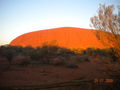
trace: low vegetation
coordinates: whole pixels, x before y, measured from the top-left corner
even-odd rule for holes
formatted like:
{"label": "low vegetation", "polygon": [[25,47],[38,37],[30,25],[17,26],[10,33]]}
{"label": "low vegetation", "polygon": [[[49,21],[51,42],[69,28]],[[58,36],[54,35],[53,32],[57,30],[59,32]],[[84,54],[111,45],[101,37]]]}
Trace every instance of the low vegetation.
{"label": "low vegetation", "polygon": [[114,67],[116,67],[116,65],[119,66],[120,62],[117,62],[120,60],[118,60],[119,58],[115,56],[114,50],[113,48],[107,49],[99,49],[89,48],[85,50],[81,50],[81,53],[77,53],[76,51],[68,50],[70,49],[63,48],[56,46],[45,46],[36,48],[28,47],[10,46],[1,46],[0,49],[0,71],[4,71],[9,69],[12,65],[16,65],[21,67],[32,66],[52,65],[55,66],[61,66],[72,69],[72,68],[75,69],[79,68],[79,63],[84,62],[97,63],[101,64],[105,64],[108,69],[108,72],[112,72],[109,74],[112,75],[114,71],[115,73],[116,71],[115,76],[119,69]]}
{"label": "low vegetation", "polygon": [[116,57],[113,51],[114,50],[113,48],[107,49],[99,49],[89,48],[85,50],[81,50],[81,53],[78,53],[74,51],[64,48],[63,48],[56,46],[45,46],[36,48],[28,47],[11,46],[1,46],[0,49],[0,60],[4,59],[5,60],[7,61],[9,65],[11,65],[13,64],[26,66],[32,64],[41,65],[45,65],[45,64],[58,66],[59,65],[67,65],[67,67],[77,66],[77,63],[84,62],[105,63],[111,63],[111,64],[115,63],[119,63],[118,61],[119,58]]}

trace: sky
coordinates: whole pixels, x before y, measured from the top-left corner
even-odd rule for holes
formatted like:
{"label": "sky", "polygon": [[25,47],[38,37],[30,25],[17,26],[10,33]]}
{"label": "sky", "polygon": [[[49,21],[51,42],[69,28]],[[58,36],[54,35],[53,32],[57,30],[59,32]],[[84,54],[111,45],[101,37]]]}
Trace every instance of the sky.
{"label": "sky", "polygon": [[90,29],[90,17],[94,16],[97,14],[97,10],[99,6],[99,4],[111,5],[112,4],[116,5],[120,5],[120,0],[0,0],[0,45],[2,45],[9,44],[12,40],[21,35],[25,33],[26,33],[39,30],[54,28],[63,27],[71,27],[86,28]]}

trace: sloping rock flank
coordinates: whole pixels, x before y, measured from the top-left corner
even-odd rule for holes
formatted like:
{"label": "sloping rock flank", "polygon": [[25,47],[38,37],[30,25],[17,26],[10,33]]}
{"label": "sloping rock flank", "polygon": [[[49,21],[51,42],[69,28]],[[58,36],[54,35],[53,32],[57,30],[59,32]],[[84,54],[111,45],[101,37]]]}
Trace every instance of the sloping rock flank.
{"label": "sloping rock flank", "polygon": [[58,28],[43,30],[36,31],[27,33],[20,36],[14,39],[10,44],[10,45],[15,46],[20,46],[27,47],[25,46],[39,47],[45,45],[56,45],[62,47],[64,47],[70,49],[75,49],[80,48],[84,49],[92,47],[93,48],[105,48],[103,44],[98,39],[95,34],[97,32],[96,30],[84,29],[79,28],[67,27],[61,27],[63,28]]}

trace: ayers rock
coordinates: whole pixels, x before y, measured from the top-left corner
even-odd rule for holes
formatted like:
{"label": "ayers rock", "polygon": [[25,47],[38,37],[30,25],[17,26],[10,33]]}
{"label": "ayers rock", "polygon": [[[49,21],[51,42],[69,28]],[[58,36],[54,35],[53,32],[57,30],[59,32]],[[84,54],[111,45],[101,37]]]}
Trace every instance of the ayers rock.
{"label": "ayers rock", "polygon": [[12,46],[21,46],[25,47],[28,46],[37,47],[42,46],[47,44],[48,45],[56,45],[62,47],[64,47],[70,49],[77,49],[79,48],[84,49],[92,47],[93,48],[105,48],[103,44],[99,41],[95,34],[95,33],[99,31],[95,30],[85,29],[70,27],[61,27],[63,28],[58,28],[43,30],[36,31],[27,33],[20,36],[14,39],[10,44]]}

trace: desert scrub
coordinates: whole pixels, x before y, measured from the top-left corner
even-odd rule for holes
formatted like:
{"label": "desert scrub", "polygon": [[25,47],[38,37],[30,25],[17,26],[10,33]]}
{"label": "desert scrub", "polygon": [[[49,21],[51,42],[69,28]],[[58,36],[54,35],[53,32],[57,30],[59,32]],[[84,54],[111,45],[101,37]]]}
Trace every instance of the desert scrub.
{"label": "desert scrub", "polygon": [[78,68],[80,67],[76,64],[66,64],[66,66],[65,67],[73,69]]}

